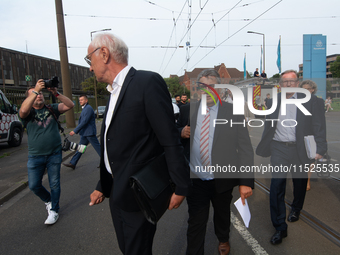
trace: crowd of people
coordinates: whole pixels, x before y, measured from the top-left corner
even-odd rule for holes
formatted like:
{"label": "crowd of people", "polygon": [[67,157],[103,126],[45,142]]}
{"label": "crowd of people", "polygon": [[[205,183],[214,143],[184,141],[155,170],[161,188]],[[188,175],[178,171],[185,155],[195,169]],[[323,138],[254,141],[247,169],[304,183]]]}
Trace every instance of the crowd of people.
{"label": "crowd of people", "polygon": [[[233,115],[233,97],[230,92],[225,95],[225,103],[215,103],[217,96],[213,92],[222,93],[219,88],[212,89],[221,82],[219,74],[213,69],[204,70],[197,76],[197,84],[212,93],[199,92],[206,100],[206,105],[200,101],[190,102],[186,94],[174,96],[179,110],[178,122],[174,118],[174,111],[166,84],[162,77],[157,73],[137,70],[128,64],[128,47],[121,39],[109,33],[103,33],[96,36],[88,47],[85,59],[98,81],[107,83],[110,94],[103,120],[99,144],[95,136],[94,115],[92,107],[88,104],[86,95],[82,95],[79,100],[83,108],[78,125],[69,135],[81,134],[80,142],[86,144],[91,143],[100,157],[100,177],[90,197],[90,207],[102,202],[108,197],[111,215],[119,247],[123,254],[152,254],[153,239],[156,231],[156,225],[149,222],[141,211],[129,183],[129,178],[158,156],[164,153],[170,176],[176,187],[168,206],[168,210],[177,209],[185,199],[188,205],[187,254],[204,254],[204,243],[209,213],[210,203],[213,207],[215,235],[219,242],[218,248],[219,254],[229,254],[230,210],[233,189],[237,187],[243,204],[253,193],[255,176],[251,173],[243,174],[221,173],[209,171],[213,165],[231,165],[237,168],[254,165],[254,153],[247,127],[242,125],[214,125],[214,119],[227,119],[235,123],[241,123],[249,120],[249,116]],[[44,80],[39,80],[34,88],[30,88],[19,112],[20,117],[27,128],[29,149],[28,172],[30,189],[45,203],[48,214],[45,224],[54,224],[58,219],[60,188],[61,144],[57,119],[59,115],[73,108],[74,104],[70,99],[60,94],[56,88],[47,88],[60,100],[60,104],[45,105],[41,91],[45,88]],[[274,123],[266,122],[261,140],[256,149],[256,155],[270,158],[272,166],[309,165],[321,158],[327,150],[325,115],[321,102],[313,93],[317,90],[311,86],[311,99],[302,105],[316,118],[304,114],[293,104],[288,104],[286,115],[279,106],[268,118],[281,120]],[[269,240],[274,245],[281,243],[283,238],[288,236],[284,201],[287,173],[279,172],[272,175],[270,190],[270,214],[275,233]],[[308,180],[307,173],[293,174],[294,198],[291,211],[287,218],[289,222],[297,221],[303,206]],[[280,83],[281,87],[294,88],[299,86],[298,74],[293,70],[288,70],[282,73]],[[306,135],[314,135],[317,149],[315,158],[308,158],[303,140]],[[42,186],[42,177],[46,168],[48,173],[51,193]],[[77,154],[65,165],[74,169],[81,155]],[[286,97],[291,99],[303,97],[303,93],[287,93]],[[293,120],[298,123],[296,127],[287,127],[277,123],[288,122]],[[265,105],[270,109],[271,103],[269,95]],[[282,105],[278,96],[278,106]]]}

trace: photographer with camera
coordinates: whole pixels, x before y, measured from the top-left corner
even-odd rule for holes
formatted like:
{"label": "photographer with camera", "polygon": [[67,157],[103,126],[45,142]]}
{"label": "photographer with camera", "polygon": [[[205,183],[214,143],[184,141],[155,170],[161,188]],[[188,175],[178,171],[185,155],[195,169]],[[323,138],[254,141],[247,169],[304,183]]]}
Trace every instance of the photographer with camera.
{"label": "photographer with camera", "polygon": [[[58,123],[55,118],[59,118],[59,115],[73,108],[74,104],[69,98],[61,94],[57,90],[58,82],[55,77],[51,80],[47,80],[39,79],[35,86],[28,89],[26,93],[26,97],[19,111],[19,115],[23,123],[27,130],[28,138],[28,163],[27,163],[29,187],[39,198],[45,202],[48,213],[48,217],[44,224],[54,224],[59,218],[60,178],[60,170],[62,158],[62,149]],[[46,106],[42,92],[45,87],[62,103]],[[42,179],[46,168],[47,170],[51,193],[46,190],[42,183]]]}

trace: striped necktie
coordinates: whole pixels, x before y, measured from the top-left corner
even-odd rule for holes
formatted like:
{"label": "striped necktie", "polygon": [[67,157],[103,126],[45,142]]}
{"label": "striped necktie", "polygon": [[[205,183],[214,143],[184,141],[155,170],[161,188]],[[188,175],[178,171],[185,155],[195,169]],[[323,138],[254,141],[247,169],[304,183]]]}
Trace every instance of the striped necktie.
{"label": "striped necktie", "polygon": [[209,108],[207,108],[207,112],[202,123],[200,141],[200,155],[202,166],[208,166],[210,165],[209,152],[209,135],[210,119],[210,115]]}

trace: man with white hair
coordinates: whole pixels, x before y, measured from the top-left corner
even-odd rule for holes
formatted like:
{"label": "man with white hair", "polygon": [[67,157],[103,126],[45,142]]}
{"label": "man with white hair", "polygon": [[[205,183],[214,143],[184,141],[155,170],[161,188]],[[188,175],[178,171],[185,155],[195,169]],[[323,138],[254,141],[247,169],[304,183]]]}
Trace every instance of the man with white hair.
{"label": "man with white hair", "polygon": [[106,82],[110,97],[104,115],[100,139],[101,147],[100,180],[95,190],[90,196],[91,200],[90,205],[101,203],[105,197],[109,197],[111,214],[116,232],[119,247],[123,254],[152,254],[152,248],[153,238],[156,230],[156,226],[147,221],[139,207],[129,184],[129,178],[145,166],[156,157],[164,152],[170,175],[177,187],[170,200],[169,209],[178,208],[187,194],[190,183],[189,172],[185,159],[175,123],[171,98],[165,82],[159,74],[147,71],[139,71],[128,65],[128,48],[124,42],[112,34],[104,33],[94,38],[88,48],[88,55],[84,58],[90,66],[90,71],[94,72],[99,82]]}

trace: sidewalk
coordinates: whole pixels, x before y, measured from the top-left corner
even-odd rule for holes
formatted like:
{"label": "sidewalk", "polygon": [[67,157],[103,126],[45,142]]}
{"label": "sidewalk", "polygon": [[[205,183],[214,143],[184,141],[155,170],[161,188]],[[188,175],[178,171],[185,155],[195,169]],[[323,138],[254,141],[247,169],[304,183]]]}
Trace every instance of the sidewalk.
{"label": "sidewalk", "polygon": [[[0,159],[1,164],[0,165],[0,205],[7,201],[24,189],[28,186],[27,167],[28,146],[27,141],[27,134],[28,133],[24,132],[22,143],[19,147],[8,147],[4,144],[0,145],[4,148],[0,150],[0,156],[3,155]],[[78,143],[80,139],[80,135],[68,136],[69,132],[75,128],[66,128],[66,123],[61,123],[62,127],[64,128],[64,132],[70,141]],[[62,162],[63,162],[72,156],[76,152],[72,151],[62,151]],[[102,119],[96,119],[97,137],[99,137],[102,123]],[[62,134],[61,135],[62,143],[64,139]],[[78,123],[76,120],[76,126]],[[90,143],[88,146],[92,146]]]}

